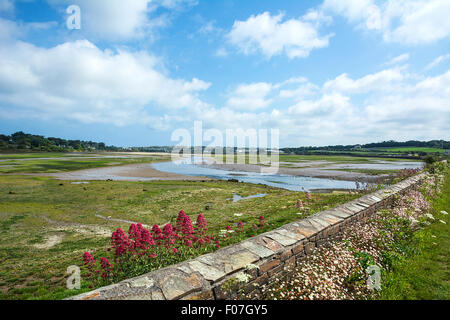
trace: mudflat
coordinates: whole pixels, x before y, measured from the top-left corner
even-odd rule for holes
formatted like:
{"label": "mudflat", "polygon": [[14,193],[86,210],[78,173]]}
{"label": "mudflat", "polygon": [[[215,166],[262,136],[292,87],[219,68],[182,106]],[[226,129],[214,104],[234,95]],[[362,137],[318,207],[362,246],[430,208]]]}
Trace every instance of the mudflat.
{"label": "mudflat", "polygon": [[106,167],[80,170],[67,172],[40,174],[38,175],[50,176],[62,180],[104,180],[127,181],[146,181],[159,180],[166,181],[170,180],[185,181],[198,181],[211,180],[210,178],[204,177],[183,175],[159,171],[153,168],[151,163],[144,163],[142,164],[134,164],[118,166]]}

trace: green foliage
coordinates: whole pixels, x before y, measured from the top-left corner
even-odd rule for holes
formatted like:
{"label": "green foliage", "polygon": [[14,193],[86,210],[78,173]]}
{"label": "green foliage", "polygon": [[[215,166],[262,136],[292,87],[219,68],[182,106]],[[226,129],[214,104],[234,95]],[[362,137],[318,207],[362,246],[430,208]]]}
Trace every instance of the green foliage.
{"label": "green foliage", "polygon": [[445,163],[436,163],[431,167],[433,172],[445,173],[445,184],[440,195],[432,200],[432,213],[436,220],[429,225],[425,226],[410,236],[409,240],[401,241],[391,250],[383,252],[383,265],[390,271],[382,277],[383,289],[379,298],[385,300],[418,300],[424,299],[428,300],[435,299],[450,300],[450,285],[448,276],[450,249],[450,231],[448,226],[450,222],[449,216],[441,212],[450,212],[450,184],[448,170]]}

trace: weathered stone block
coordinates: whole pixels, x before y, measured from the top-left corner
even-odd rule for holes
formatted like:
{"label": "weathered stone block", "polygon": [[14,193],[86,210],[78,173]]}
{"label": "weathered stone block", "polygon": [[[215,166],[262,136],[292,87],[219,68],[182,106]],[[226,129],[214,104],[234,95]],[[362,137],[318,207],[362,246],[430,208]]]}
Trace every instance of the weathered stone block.
{"label": "weathered stone block", "polygon": [[279,243],[284,246],[289,246],[296,243],[297,241],[297,240],[286,236],[281,234],[277,232],[269,232],[264,235],[269,238]]}
{"label": "weathered stone block", "polygon": [[275,267],[280,265],[281,264],[281,260],[277,259],[271,259],[273,260],[266,261],[259,265],[259,269],[261,274],[265,273],[266,272],[271,269],[275,268]]}
{"label": "weathered stone block", "polygon": [[161,277],[160,283],[160,287],[163,293],[167,300],[174,300],[179,299],[189,294],[202,289],[202,282],[200,278],[195,274],[187,275],[183,273],[179,272],[174,272],[177,270],[167,270],[167,273]]}
{"label": "weathered stone block", "polygon": [[276,232],[282,235],[293,239],[299,241],[297,240],[301,240],[305,238],[302,234],[297,232],[293,232],[288,228],[284,228],[276,230]]}
{"label": "weathered stone block", "polygon": [[275,252],[255,242],[247,240],[247,241],[242,242],[242,246],[254,254],[258,255],[261,258],[266,258],[271,256],[274,255]]}
{"label": "weathered stone block", "polygon": [[294,255],[296,255],[300,253],[304,253],[304,244],[303,242],[299,244],[294,247],[293,247],[292,251]]}
{"label": "weathered stone block", "polygon": [[258,239],[257,240],[257,244],[258,244],[272,251],[273,252],[279,252],[285,249],[284,248],[282,245],[275,241],[271,239],[264,236]]}
{"label": "weathered stone block", "polygon": [[293,271],[295,269],[296,263],[296,258],[297,257],[293,256],[292,257],[285,261],[284,268],[284,270],[289,271]]}
{"label": "weathered stone block", "polygon": [[[283,270],[284,265],[282,264],[281,264],[276,267],[269,270],[268,273],[269,279],[273,278],[275,274],[276,275],[280,275],[282,270]],[[279,278],[278,276],[277,278]]]}
{"label": "weathered stone block", "polygon": [[309,255],[315,250],[316,246],[314,242],[308,242],[309,243],[306,243],[305,248],[305,252],[308,256]]}
{"label": "weathered stone block", "polygon": [[206,280],[215,282],[220,280],[221,279],[226,276],[225,272],[214,267],[210,265],[207,265],[199,261],[195,260],[192,261],[188,263],[191,269],[195,272],[199,272]]}
{"label": "weathered stone block", "polygon": [[291,257],[293,253],[292,254],[292,250],[287,250],[283,252],[280,256],[280,260],[283,261],[284,261]]}

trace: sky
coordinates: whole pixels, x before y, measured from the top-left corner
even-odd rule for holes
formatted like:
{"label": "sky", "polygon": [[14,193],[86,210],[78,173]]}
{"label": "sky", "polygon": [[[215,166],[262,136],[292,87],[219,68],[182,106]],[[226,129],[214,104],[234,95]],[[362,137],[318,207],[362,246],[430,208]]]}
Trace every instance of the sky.
{"label": "sky", "polygon": [[[224,133],[228,129],[279,129],[280,147],[362,144],[371,142],[444,139],[450,141],[450,0],[325,0],[321,1],[263,0],[0,0],[0,134],[10,134],[17,131],[69,139],[101,141],[109,145],[130,146],[174,145],[171,136],[176,129],[192,130],[195,121],[202,121],[203,129],[217,129]],[[68,28],[73,12],[66,12],[71,4],[80,7],[80,27]]]}

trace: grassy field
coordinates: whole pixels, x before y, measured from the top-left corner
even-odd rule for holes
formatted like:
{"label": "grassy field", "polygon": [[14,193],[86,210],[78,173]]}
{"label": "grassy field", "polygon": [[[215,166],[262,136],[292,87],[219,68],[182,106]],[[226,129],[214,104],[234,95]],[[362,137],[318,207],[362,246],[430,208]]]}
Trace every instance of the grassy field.
{"label": "grassy field", "polygon": [[0,153],[0,160],[5,159],[23,159],[44,158],[57,158],[71,156],[90,156],[90,154],[81,153],[77,154],[73,153],[49,152],[19,153],[10,153],[6,152],[8,153]]}
{"label": "grassy field", "polygon": [[[450,230],[449,226],[450,220],[449,215],[443,215],[441,211],[450,212],[450,184],[449,173],[447,172],[445,185],[440,197],[433,201],[432,206],[432,213],[436,220],[436,222],[426,227],[415,234],[415,244],[418,254],[400,262],[394,265],[393,272],[389,273],[383,280],[383,290],[381,294],[381,299],[394,300],[450,300]],[[438,220],[446,221],[446,224],[439,222]]]}
{"label": "grassy field", "polygon": [[[261,215],[265,216],[269,225],[275,228],[288,222],[300,219],[295,204],[298,198],[305,200],[304,194],[265,186],[221,181],[197,182],[117,182],[93,181],[88,184],[77,185],[52,179],[47,177],[10,176],[0,176],[0,299],[58,299],[75,294],[65,290],[65,270],[70,265],[79,265],[84,251],[91,250],[101,253],[109,243],[110,232],[119,227],[128,229],[129,223],[121,222],[116,219],[138,222],[149,225],[174,222],[180,209],[185,210],[194,220],[199,213],[205,213],[211,232],[216,232],[228,225],[241,221],[252,223]],[[304,216],[350,200],[356,195],[340,194],[315,194],[313,205],[305,212]],[[268,194],[265,198],[249,199],[234,203],[230,199],[235,194],[246,196],[260,193]],[[235,213],[243,213],[242,217],[234,217]],[[211,209],[205,212],[205,205],[210,205]]]}
{"label": "grassy field", "polygon": [[390,161],[394,162],[403,161],[417,161],[415,160],[410,160],[390,158],[359,157],[332,155],[280,155],[280,161],[287,162],[315,161],[325,161],[339,163],[369,163],[379,161]]}
{"label": "grassy field", "polygon": [[141,163],[147,163],[169,159],[169,156],[156,156],[146,157],[124,158],[117,157],[105,158],[86,158],[86,156],[78,157],[73,157],[65,159],[59,159],[55,156],[47,159],[32,159],[36,157],[8,160],[0,162],[0,173],[47,173],[62,172],[110,166],[113,165],[121,165]]}

